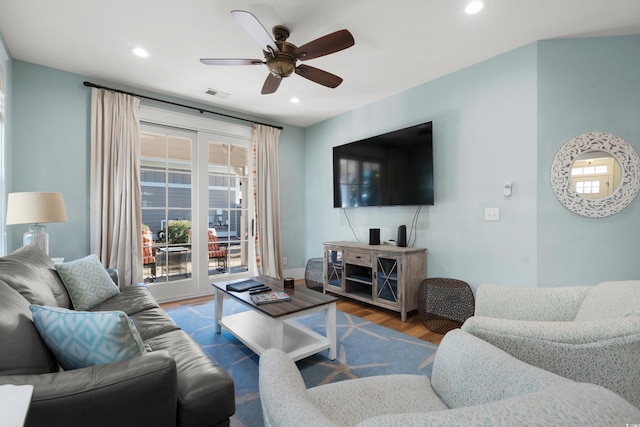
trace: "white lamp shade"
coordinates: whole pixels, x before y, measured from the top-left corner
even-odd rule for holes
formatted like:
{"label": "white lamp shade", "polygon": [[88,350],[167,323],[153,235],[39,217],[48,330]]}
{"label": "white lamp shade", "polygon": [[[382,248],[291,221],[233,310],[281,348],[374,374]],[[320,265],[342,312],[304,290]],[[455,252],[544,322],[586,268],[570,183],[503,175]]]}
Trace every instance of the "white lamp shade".
{"label": "white lamp shade", "polygon": [[6,225],[17,224],[35,224],[53,222],[64,222],[68,221],[62,194],[53,192],[19,192],[17,193],[10,193],[8,196]]}

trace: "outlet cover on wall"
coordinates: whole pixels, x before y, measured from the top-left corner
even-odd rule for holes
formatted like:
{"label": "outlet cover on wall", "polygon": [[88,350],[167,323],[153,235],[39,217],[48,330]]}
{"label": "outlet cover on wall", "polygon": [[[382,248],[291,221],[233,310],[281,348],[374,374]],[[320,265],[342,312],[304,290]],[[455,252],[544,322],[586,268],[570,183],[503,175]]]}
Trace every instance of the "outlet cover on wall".
{"label": "outlet cover on wall", "polygon": [[288,261],[288,259],[286,256],[282,258],[282,263],[283,265],[287,265]]}
{"label": "outlet cover on wall", "polygon": [[499,208],[485,208],[485,221],[499,221],[500,219],[500,215]]}

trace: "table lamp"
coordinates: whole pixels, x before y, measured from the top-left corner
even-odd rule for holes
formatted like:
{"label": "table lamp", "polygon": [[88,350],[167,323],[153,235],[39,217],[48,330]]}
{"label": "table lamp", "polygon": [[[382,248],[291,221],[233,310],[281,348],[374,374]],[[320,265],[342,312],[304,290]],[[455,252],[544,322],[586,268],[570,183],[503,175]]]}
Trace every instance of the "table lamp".
{"label": "table lamp", "polygon": [[48,192],[18,192],[8,194],[7,212],[6,225],[19,224],[29,224],[29,230],[23,234],[23,245],[36,245],[49,254],[49,237],[47,232],[43,223],[56,222],[67,222],[67,217],[63,197],[61,193]]}

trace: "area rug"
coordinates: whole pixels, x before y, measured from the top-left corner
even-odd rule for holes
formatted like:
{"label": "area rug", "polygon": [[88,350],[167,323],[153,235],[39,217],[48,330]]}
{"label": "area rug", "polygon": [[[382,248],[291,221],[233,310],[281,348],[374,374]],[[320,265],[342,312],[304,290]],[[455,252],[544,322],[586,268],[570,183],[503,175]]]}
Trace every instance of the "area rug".
{"label": "area rug", "polygon": [[[432,364],[437,346],[343,312],[337,310],[337,359],[333,361],[328,359],[328,350],[296,362],[308,387],[354,378],[388,374],[418,374],[430,376]],[[264,427],[259,397],[258,376],[258,356],[224,329],[220,335],[215,333],[214,302],[209,302],[204,304],[178,307],[166,310],[177,325],[191,335],[231,376],[235,382],[236,405],[236,413],[231,420],[231,427]],[[320,333],[324,333],[324,320],[322,315],[318,313],[299,320]],[[227,298],[224,303],[224,316],[247,310],[245,306]]]}

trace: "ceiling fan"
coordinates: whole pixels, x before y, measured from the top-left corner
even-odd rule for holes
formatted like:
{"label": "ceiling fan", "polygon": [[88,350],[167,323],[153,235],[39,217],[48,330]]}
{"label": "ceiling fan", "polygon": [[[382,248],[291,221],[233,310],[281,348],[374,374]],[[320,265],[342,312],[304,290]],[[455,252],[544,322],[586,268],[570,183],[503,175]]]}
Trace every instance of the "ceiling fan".
{"label": "ceiling fan", "polygon": [[304,61],[316,58],[340,51],[355,45],[354,38],[348,30],[341,30],[331,33],[298,47],[286,41],[290,34],[289,30],[286,26],[278,25],[272,29],[275,41],[254,15],[249,12],[240,10],[235,10],[230,13],[244,29],[263,49],[264,59],[204,58],[200,60],[203,64],[212,65],[257,65],[266,64],[270,72],[262,88],[261,94],[270,94],[276,92],[283,78],[290,76],[293,72],[307,79],[330,88],[334,88],[341,84],[343,79],[331,73],[304,64],[296,65],[298,60]]}

